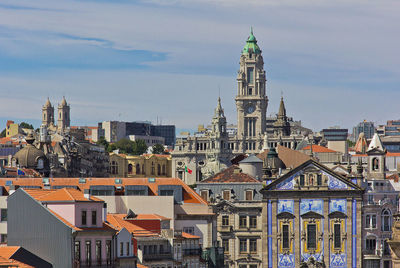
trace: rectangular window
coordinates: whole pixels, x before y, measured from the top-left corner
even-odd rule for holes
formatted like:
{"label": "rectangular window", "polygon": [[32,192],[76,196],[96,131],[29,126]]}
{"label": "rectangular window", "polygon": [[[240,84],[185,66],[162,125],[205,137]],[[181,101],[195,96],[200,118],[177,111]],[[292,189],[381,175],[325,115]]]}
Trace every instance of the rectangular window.
{"label": "rectangular window", "polygon": [[80,259],[80,241],[75,241],[74,246],[74,256],[75,260],[80,261],[81,257]]}
{"label": "rectangular window", "polygon": [[257,216],[250,216],[249,218],[250,228],[256,229],[257,227]]}
{"label": "rectangular window", "polygon": [[321,174],[317,174],[317,185],[320,186],[322,185],[322,175]]}
{"label": "rectangular window", "polygon": [[240,253],[246,253],[247,251],[247,239],[239,239],[240,247]]}
{"label": "rectangular window", "polygon": [[160,192],[160,196],[173,196],[174,194],[174,190],[161,190]]}
{"label": "rectangular window", "polygon": [[224,253],[229,253],[229,239],[222,239],[222,246],[224,250]]}
{"label": "rectangular window", "polygon": [[1,213],[0,211],[1,215],[1,222],[3,222],[7,221],[7,209],[1,209]]}
{"label": "rectangular window", "polygon": [[111,263],[111,240],[106,240],[106,248],[107,260],[106,258],[107,265],[110,265]]}
{"label": "rectangular window", "polygon": [[101,256],[102,251],[101,240],[97,240],[96,243],[96,256],[97,264],[100,265],[102,264],[102,254]]}
{"label": "rectangular window", "polygon": [[242,228],[247,228],[247,216],[239,216],[239,227]]}
{"label": "rectangular window", "polygon": [[97,225],[97,215],[96,211],[92,211],[92,225]]}
{"label": "rectangular window", "polygon": [[201,195],[202,199],[208,201],[208,192],[210,191],[206,190],[202,190],[201,193]]}
{"label": "rectangular window", "polygon": [[254,83],[254,68],[252,67],[248,67],[247,70],[247,82],[250,84]]}
{"label": "rectangular window", "polygon": [[87,212],[86,211],[82,211],[81,214],[81,219],[82,225],[86,225],[87,223]]}
{"label": "rectangular window", "polygon": [[227,215],[223,215],[222,218],[222,226],[229,226],[229,216]]}
{"label": "rectangular window", "polygon": [[223,193],[223,199],[226,200],[230,200],[230,192],[231,194],[230,190],[224,190]]}
{"label": "rectangular window", "polygon": [[284,249],[288,249],[290,247],[289,236],[289,225],[287,224],[283,224],[282,227],[282,248]]}
{"label": "rectangular window", "polygon": [[334,224],[334,248],[341,248],[341,224]]}
{"label": "rectangular window", "polygon": [[365,222],[366,229],[367,228],[371,228],[371,223],[370,225],[371,221],[371,216],[370,215],[366,215]]}
{"label": "rectangular window", "polygon": [[248,201],[252,201],[253,199],[253,190],[246,190],[245,193],[245,200]]}
{"label": "rectangular window", "polygon": [[376,240],[374,239],[366,239],[366,249],[371,251],[376,249]]}
{"label": "rectangular window", "polygon": [[373,195],[368,195],[368,204],[373,204],[374,202]]}
{"label": "rectangular window", "polygon": [[130,243],[128,242],[126,242],[126,256],[129,256],[130,252],[129,254],[130,248]]}
{"label": "rectangular window", "polygon": [[308,224],[307,227],[307,248],[310,249],[315,249],[316,247],[316,224]]}
{"label": "rectangular window", "polygon": [[194,232],[194,227],[183,227],[183,232],[190,234],[192,234],[193,236]]}
{"label": "rectangular window", "polygon": [[251,239],[249,240],[250,248],[250,252],[252,253],[256,253],[257,251],[257,239]]}
{"label": "rectangular window", "polygon": [[376,223],[377,225],[376,220],[376,215],[372,215],[371,220],[371,228],[376,228]]}
{"label": "rectangular window", "polygon": [[300,175],[300,186],[304,186],[305,179],[304,175]]}
{"label": "rectangular window", "polygon": [[87,241],[85,242],[86,260],[86,265],[89,266],[91,265],[91,241]]}
{"label": "rectangular window", "polygon": [[123,256],[124,252],[124,243],[122,242],[120,242],[120,256]]}

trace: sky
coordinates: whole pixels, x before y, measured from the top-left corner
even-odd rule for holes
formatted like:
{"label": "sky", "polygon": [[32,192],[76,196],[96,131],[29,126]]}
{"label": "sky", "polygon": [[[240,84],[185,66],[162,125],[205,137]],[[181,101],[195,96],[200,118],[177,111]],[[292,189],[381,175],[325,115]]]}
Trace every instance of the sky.
{"label": "sky", "polygon": [[106,120],[133,121],[150,121],[154,123],[175,124],[178,129],[196,129],[199,124],[209,124],[219,95],[229,123],[236,123],[236,108],[234,99],[237,88],[236,80],[240,54],[252,26],[263,55],[267,77],[268,115],[277,113],[281,94],[284,98],[288,116],[301,121],[304,126],[317,131],[333,126],[349,128],[366,119],[382,125],[388,120],[399,119],[400,79],[400,37],[398,28],[400,24],[400,1],[339,0],[335,1],[315,0],[170,0],[136,0],[87,0],[83,1],[47,0],[28,1],[2,0],[0,4],[0,123],[8,119],[33,123],[37,128],[40,124],[41,108],[48,96],[55,108],[64,95],[71,107],[71,125],[93,125]]}

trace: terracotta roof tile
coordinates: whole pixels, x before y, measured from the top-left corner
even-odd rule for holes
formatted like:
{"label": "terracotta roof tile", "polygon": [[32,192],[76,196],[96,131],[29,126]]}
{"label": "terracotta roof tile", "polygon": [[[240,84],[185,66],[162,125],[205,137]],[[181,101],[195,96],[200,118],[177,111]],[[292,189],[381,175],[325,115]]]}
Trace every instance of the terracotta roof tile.
{"label": "terracotta roof tile", "polygon": [[[336,153],[336,151],[330,149],[322,146],[313,144],[312,147],[313,152],[318,153]],[[307,146],[302,149],[303,150],[310,150],[310,145]]]}
{"label": "terracotta roof tile", "polygon": [[182,232],[182,237],[188,239],[198,239],[201,237],[199,236],[194,235],[184,232]]}
{"label": "terracotta roof tile", "polygon": [[127,221],[123,219],[126,215],[127,214],[107,214],[107,221],[113,226],[119,230],[123,229],[121,228],[126,228],[131,234],[132,232],[134,236],[143,236],[147,237],[151,236],[151,237],[155,236],[159,236],[159,234],[154,232],[152,232],[134,224],[132,221]]}
{"label": "terracotta roof tile", "polygon": [[239,183],[259,183],[261,182],[257,180],[251,176],[247,174],[240,171],[238,166],[234,165],[232,165],[211,177],[204,180],[200,183],[230,183],[234,182]]}
{"label": "terracotta roof tile", "polygon": [[26,192],[32,195],[33,194],[36,196],[32,196],[39,201],[89,201],[104,202],[104,201],[98,198],[94,197],[90,197],[90,199],[86,198],[82,192],[78,190],[70,188],[61,188],[63,189],[53,190],[36,189],[34,190],[30,189],[26,189]]}
{"label": "terracotta roof tile", "polygon": [[0,256],[6,259],[9,259],[19,248],[20,250],[20,246],[0,246]]}

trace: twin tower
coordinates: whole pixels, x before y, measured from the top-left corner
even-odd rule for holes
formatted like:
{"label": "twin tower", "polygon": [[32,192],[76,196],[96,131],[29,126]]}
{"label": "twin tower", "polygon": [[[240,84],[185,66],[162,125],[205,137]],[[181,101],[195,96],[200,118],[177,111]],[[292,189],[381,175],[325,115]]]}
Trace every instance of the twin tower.
{"label": "twin tower", "polygon": [[[67,103],[65,98],[64,96],[61,102],[58,106],[58,111],[57,130],[61,131],[66,129],[66,128],[70,127],[70,107]],[[54,122],[54,108],[51,104],[50,100],[48,98],[45,104],[42,108],[42,125],[44,125],[48,128],[55,127]]]}

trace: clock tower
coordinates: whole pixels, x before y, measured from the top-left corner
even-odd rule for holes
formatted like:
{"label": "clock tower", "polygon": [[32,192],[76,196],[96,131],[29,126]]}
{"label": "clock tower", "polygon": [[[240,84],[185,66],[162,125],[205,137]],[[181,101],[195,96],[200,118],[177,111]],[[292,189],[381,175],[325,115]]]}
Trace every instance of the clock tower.
{"label": "clock tower", "polygon": [[255,145],[257,140],[264,135],[266,124],[266,113],[268,101],[266,94],[266,82],[262,52],[257,44],[257,41],[251,28],[250,35],[247,40],[245,46],[242,51],[240,59],[240,67],[237,78],[238,86],[237,94],[235,100],[236,101],[237,113],[238,138],[241,140],[246,140],[246,149],[251,150],[256,150]]}

